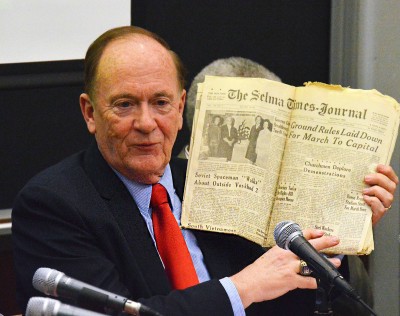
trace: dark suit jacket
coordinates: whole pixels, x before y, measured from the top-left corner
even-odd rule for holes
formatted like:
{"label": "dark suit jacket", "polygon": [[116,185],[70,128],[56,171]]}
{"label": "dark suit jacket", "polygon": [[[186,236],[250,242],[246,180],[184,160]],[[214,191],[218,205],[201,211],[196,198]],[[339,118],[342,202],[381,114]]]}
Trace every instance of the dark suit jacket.
{"label": "dark suit jacket", "polygon": [[[44,171],[30,181],[18,195],[13,211],[13,223],[12,234],[14,246],[14,257],[17,282],[17,294],[20,305],[24,310],[29,297],[41,295],[31,286],[33,273],[41,266],[56,269],[74,278],[140,302],[167,315],[231,315],[232,311],[229,300],[218,279],[236,273],[260,256],[263,251],[258,245],[236,236],[205,232],[195,231],[199,246],[203,252],[206,265],[213,279],[209,281],[183,291],[172,291],[157,253],[144,221],[128,191],[102,157],[95,143],[87,151],[81,152]],[[255,304],[246,311],[250,315],[311,315],[315,300],[313,291],[293,291],[279,299],[261,304]],[[182,199],[186,166],[186,160],[172,160],[171,165],[175,189]]]}
{"label": "dark suit jacket", "polygon": [[[234,145],[238,140],[238,133],[236,128],[232,126],[223,125],[221,128],[221,136],[220,151],[220,155],[221,157],[225,157],[229,160],[233,159],[232,158],[233,147]],[[224,140],[225,138],[232,142],[233,139],[233,143],[231,147],[225,140]]]}

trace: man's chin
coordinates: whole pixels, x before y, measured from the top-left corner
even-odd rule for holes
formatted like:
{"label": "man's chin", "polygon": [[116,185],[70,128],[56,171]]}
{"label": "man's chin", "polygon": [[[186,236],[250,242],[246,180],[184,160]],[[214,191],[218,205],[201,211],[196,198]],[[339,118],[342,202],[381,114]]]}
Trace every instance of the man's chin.
{"label": "man's chin", "polygon": [[167,163],[164,161],[151,159],[150,157],[146,159],[135,159],[135,164],[128,164],[128,171],[130,175],[129,178],[135,181],[143,183],[150,184],[157,183],[163,174]]}

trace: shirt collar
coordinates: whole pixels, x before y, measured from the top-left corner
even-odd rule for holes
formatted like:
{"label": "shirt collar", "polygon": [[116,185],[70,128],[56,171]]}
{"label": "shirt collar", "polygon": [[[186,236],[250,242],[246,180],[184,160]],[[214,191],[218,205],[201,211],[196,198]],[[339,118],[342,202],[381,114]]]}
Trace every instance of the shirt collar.
{"label": "shirt collar", "polygon": [[[152,187],[152,185],[144,184],[136,182],[127,178],[113,168],[114,171],[124,184],[135,201],[142,215],[146,216],[150,216],[149,209]],[[164,173],[158,183],[162,184],[166,189],[168,194],[171,201],[171,205],[174,205],[174,193],[173,180],[170,165],[168,164],[165,169]]]}

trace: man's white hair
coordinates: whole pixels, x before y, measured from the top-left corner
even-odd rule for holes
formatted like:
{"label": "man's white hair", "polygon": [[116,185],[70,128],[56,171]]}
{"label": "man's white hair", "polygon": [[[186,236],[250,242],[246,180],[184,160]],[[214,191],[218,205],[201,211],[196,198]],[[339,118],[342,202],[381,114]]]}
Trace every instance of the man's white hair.
{"label": "man's white hair", "polygon": [[280,78],[272,72],[260,64],[248,59],[240,57],[231,57],[229,58],[217,59],[205,67],[196,75],[191,84],[187,94],[185,114],[186,119],[190,132],[192,128],[195,106],[197,90],[197,84],[203,82],[206,75],[224,76],[231,77],[241,77],[264,78],[281,82]]}

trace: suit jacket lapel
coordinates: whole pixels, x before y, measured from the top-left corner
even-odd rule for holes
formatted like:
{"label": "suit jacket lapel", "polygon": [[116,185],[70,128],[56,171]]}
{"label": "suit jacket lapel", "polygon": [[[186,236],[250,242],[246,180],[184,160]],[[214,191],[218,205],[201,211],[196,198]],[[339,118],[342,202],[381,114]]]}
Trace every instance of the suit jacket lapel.
{"label": "suit jacket lapel", "polygon": [[[141,290],[146,290],[150,295],[154,293],[163,294],[167,294],[172,290],[159,257],[146,225],[134,201],[127,190],[124,185],[105,161],[98,149],[96,142],[90,146],[85,156],[84,166],[87,173],[97,190],[108,206],[109,211],[112,213],[127,242],[129,249],[121,249],[121,251],[130,251],[135,261],[132,265],[136,264],[143,278],[143,283],[147,288]],[[231,245],[231,236],[227,236],[220,234],[193,230],[199,246],[203,253],[206,266],[212,278],[221,278],[229,275],[230,271],[235,272],[235,268],[232,266],[229,254],[229,249],[225,245]],[[182,199],[186,174],[187,160],[179,159],[175,158],[171,160],[171,169],[173,176],[174,185],[177,195]]]}
{"label": "suit jacket lapel", "polygon": [[[101,196],[105,200],[109,210],[113,215],[126,240],[135,262],[132,262],[132,266],[136,263],[143,276],[144,282],[148,287],[149,293],[168,293],[171,289],[163,267],[154,244],[148,231],[146,224],[139,211],[133,199],[122,182],[106,162],[99,151],[95,143],[89,148],[85,157],[85,168],[94,185]],[[120,251],[126,251],[124,248]]]}

